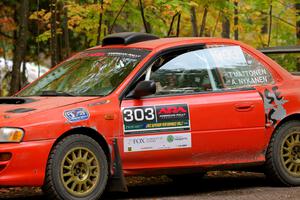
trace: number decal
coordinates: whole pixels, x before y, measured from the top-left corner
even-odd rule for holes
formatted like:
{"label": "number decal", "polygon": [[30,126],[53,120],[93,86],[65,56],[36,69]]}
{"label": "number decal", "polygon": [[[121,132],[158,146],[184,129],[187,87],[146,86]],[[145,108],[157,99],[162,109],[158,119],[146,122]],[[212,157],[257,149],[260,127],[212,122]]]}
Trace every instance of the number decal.
{"label": "number decal", "polygon": [[142,109],[135,109],[134,112],[134,117],[136,121],[143,121],[144,119],[144,110]]}
{"label": "number decal", "polygon": [[155,119],[154,109],[152,108],[146,108],[145,111],[146,116],[145,117],[146,120],[150,121]]}
{"label": "number decal", "polygon": [[134,119],[133,114],[133,110],[127,109],[125,110],[124,111],[124,120],[127,122],[132,122]]}
{"label": "number decal", "polygon": [[163,105],[147,106],[143,106],[127,107],[122,109],[124,126],[124,134],[137,133],[145,133],[165,132],[180,131],[178,130],[185,131],[190,130],[189,108],[187,104],[175,104],[171,105]]}
{"label": "number decal", "polygon": [[145,120],[150,121],[154,120],[155,118],[155,114],[154,108],[150,107],[143,109],[142,108],[138,108],[133,110],[134,109],[125,109],[123,110],[124,120],[126,122],[131,122],[135,121],[140,122]]}

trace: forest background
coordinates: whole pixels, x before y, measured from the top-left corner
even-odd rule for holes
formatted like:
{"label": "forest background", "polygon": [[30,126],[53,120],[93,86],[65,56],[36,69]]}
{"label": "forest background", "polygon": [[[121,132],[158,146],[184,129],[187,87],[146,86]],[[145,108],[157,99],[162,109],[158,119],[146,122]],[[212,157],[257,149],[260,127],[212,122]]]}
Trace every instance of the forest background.
{"label": "forest background", "polygon": [[[128,31],[145,32],[157,35],[161,37],[218,37],[229,38],[242,41],[257,48],[300,45],[300,0],[0,0],[0,61],[4,61],[0,70],[0,96],[11,95],[29,83],[24,64],[30,62],[35,63],[38,73],[41,73],[40,66],[51,68],[74,53],[96,45],[100,45],[103,38],[107,35],[112,33]],[[274,56],[274,58],[289,71],[300,71],[300,57],[296,54]],[[12,64],[11,68],[6,66],[9,60]]]}

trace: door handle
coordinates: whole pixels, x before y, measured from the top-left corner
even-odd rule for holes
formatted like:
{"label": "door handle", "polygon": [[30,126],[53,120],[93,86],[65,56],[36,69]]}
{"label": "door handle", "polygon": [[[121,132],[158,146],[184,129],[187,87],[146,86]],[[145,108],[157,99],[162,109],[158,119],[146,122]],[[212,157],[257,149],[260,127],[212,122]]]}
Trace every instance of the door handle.
{"label": "door handle", "polygon": [[240,103],[235,105],[235,110],[241,112],[245,112],[250,111],[255,107],[253,103],[246,102],[244,103]]}

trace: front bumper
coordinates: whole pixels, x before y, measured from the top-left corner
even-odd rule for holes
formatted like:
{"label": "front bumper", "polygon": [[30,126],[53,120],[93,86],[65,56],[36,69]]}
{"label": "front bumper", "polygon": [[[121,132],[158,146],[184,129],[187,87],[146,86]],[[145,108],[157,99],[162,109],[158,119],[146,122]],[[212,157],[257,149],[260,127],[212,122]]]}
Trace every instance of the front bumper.
{"label": "front bumper", "polygon": [[43,185],[48,157],[55,140],[51,140],[33,141],[28,142],[14,143],[6,143],[0,144],[0,155],[6,153],[11,153],[12,157],[8,160],[0,161],[0,186],[41,186]]}

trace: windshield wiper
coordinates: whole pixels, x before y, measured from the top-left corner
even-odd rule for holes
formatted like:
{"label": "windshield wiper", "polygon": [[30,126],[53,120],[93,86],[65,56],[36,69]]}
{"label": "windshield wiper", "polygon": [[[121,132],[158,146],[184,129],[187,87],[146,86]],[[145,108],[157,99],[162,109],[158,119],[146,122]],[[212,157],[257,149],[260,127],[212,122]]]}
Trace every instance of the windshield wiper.
{"label": "windshield wiper", "polygon": [[38,96],[73,96],[75,95],[65,92],[61,92],[53,90],[44,90],[46,91],[41,91],[41,94]]}

